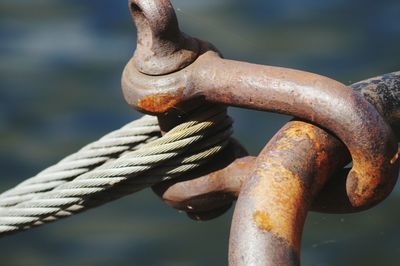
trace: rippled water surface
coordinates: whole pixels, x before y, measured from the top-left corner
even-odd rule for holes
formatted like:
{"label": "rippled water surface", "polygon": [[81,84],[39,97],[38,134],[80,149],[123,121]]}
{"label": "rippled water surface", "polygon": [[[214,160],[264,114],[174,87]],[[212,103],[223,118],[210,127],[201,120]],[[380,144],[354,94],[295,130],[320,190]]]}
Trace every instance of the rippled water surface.
{"label": "rippled water surface", "polygon": [[[9,188],[92,140],[140,116],[125,104],[120,91],[120,76],[124,65],[134,51],[136,38],[125,1],[53,0],[2,0],[0,6],[0,190]],[[321,1],[301,0],[262,1],[258,0],[240,1],[236,0],[174,0],[174,4],[183,30],[195,36],[212,41],[228,58],[302,69],[329,76],[347,84],[378,74],[400,70],[400,4],[398,0],[364,1],[326,0]],[[80,215],[24,233],[0,239],[0,265],[226,265],[231,212],[211,222],[202,223],[190,221],[186,216],[163,205],[149,190],[141,192]],[[398,265],[400,260],[400,195],[398,188],[385,202],[372,210],[352,215],[328,215],[311,213],[304,231],[302,259],[304,265]],[[232,109],[231,114],[235,120],[235,134],[253,154],[257,153],[278,128],[290,118],[284,116]]]}

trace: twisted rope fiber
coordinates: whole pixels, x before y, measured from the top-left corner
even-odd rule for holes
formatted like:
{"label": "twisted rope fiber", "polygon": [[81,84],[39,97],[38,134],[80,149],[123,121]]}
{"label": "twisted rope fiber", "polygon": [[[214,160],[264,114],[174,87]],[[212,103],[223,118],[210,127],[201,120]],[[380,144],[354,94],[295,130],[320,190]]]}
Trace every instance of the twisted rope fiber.
{"label": "twisted rope fiber", "polygon": [[107,161],[111,159],[119,156],[123,153],[134,148],[151,139],[155,136],[159,136],[160,131],[156,117],[150,116],[143,116],[143,117],[128,124],[121,128],[106,135],[99,140],[85,146],[77,152],[66,157],[56,164],[42,171],[35,176],[28,179],[22,182],[15,187],[8,190],[0,194],[0,207],[9,207],[28,200],[44,192],[49,191],[62,184],[71,180],[77,176],[88,172]]}
{"label": "twisted rope fiber", "polygon": [[[99,205],[167,179],[173,178],[189,171],[201,165],[225,147],[232,132],[231,126],[232,121],[226,114],[226,108],[214,107],[205,110],[202,108],[189,117],[187,122],[182,123],[161,137],[146,144],[137,146],[115,159],[108,160],[103,164],[68,181],[64,179],[63,183],[48,191],[38,193],[28,200],[20,202],[12,206],[0,209],[0,234],[19,231],[53,221]],[[35,184],[38,179],[41,183],[43,179],[37,178],[33,181],[26,184]],[[81,158],[76,155],[72,158]]]}
{"label": "twisted rope fiber", "polygon": [[[111,201],[130,194],[159,182],[159,180],[165,180],[177,177],[191,170],[200,166],[208,161],[208,156],[212,156],[221,151],[228,141],[224,141],[219,145],[215,145],[221,136],[217,135],[214,139],[206,139],[207,143],[199,143],[200,147],[205,146],[214,145],[209,149],[199,153],[193,152],[190,154],[181,157],[183,158],[171,161],[170,165],[177,165],[186,164],[188,165],[176,166],[171,166],[168,168],[164,168],[160,167],[146,173],[138,178],[133,178],[112,187],[112,190],[106,190],[97,194],[90,198],[85,200],[81,203],[73,205],[52,215],[46,217],[34,223],[32,227],[55,221],[62,218],[67,217],[88,209],[99,206]],[[222,138],[229,137],[232,132],[225,131],[222,136]],[[25,226],[24,229],[30,228],[32,226]]]}

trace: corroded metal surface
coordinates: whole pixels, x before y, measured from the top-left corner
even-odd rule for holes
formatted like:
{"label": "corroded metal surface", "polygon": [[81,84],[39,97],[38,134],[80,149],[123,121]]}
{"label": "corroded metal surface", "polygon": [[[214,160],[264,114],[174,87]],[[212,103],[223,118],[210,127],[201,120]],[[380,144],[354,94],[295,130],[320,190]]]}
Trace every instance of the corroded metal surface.
{"label": "corroded metal surface", "polygon": [[[325,131],[315,126],[299,121],[292,121],[285,125],[266,146],[257,158],[254,168],[249,178],[245,180],[235,210],[232,222],[230,241],[230,253],[229,257],[231,265],[299,265],[301,239],[303,226],[310,206],[314,202],[318,210],[339,211],[359,211],[367,206],[352,206],[346,198],[343,188],[343,180],[348,171],[340,171],[338,176],[333,179],[336,185],[325,186],[329,177],[348,163],[350,158],[341,142]],[[400,95],[400,78],[399,73],[393,73],[353,85],[357,89],[373,103],[381,107],[380,112],[390,121],[392,116],[398,112],[398,106],[389,103]],[[385,191],[384,198],[392,191]],[[328,190],[320,192],[323,187]],[[315,198],[320,194],[320,198]]]}
{"label": "corroded metal surface", "polygon": [[197,40],[186,36],[179,30],[176,16],[172,6],[169,0],[153,0],[151,1],[129,0],[129,7],[138,31],[138,36],[137,47],[133,59],[136,68],[143,73],[151,75],[160,75],[169,73],[185,67],[194,61],[198,55],[199,51],[199,45]]}
{"label": "corroded metal surface", "polygon": [[[232,144],[227,153],[231,154],[227,159],[225,154],[220,156],[232,162],[225,167],[213,173],[191,180],[159,185],[164,189],[157,191],[171,206],[192,213],[206,208],[215,215],[224,213],[218,211],[222,203],[229,207],[229,201],[241,194],[236,207],[231,231],[230,248],[230,265],[297,265],[299,261],[300,240],[304,222],[309,209],[326,212],[354,212],[366,209],[363,207],[357,208],[351,205],[346,194],[344,182],[348,171],[338,171],[351,160],[344,145],[332,135],[316,126],[300,121],[292,121],[279,131],[257,158],[248,156],[243,152],[234,154],[233,150],[238,150],[238,144]],[[367,92],[377,100],[372,103],[382,106],[381,112],[388,119],[400,110],[385,101],[391,101],[387,94],[398,96],[400,92],[400,72],[374,78],[380,82],[362,82],[354,84],[353,88],[358,89],[363,95]],[[324,186],[331,174],[337,172],[328,185]],[[386,90],[376,90],[384,85]]]}
{"label": "corroded metal surface", "polygon": [[[235,265],[298,265],[300,258],[300,244],[303,225],[309,209],[328,212],[354,212],[370,208],[384,199],[392,190],[397,179],[399,165],[397,144],[400,128],[399,119],[399,73],[389,74],[353,85],[356,92],[336,81],[316,74],[292,69],[258,65],[224,59],[214,46],[207,42],[190,37],[179,30],[177,19],[169,0],[129,0],[130,9],[138,31],[138,44],[134,55],[125,68],[122,79],[123,92],[127,102],[139,111],[157,115],[163,132],[179,123],[180,118],[197,106],[205,104],[232,106],[289,114],[301,119],[289,123],[277,133],[257,158],[248,156],[246,151],[233,138],[227,149],[212,162],[183,179],[165,182],[152,188],[165,202],[175,208],[186,211],[191,218],[205,220],[215,217],[225,212],[239,195],[232,226],[230,245],[230,264]],[[351,159],[353,164],[351,169],[341,170]],[[329,180],[333,173],[337,175]],[[389,123],[394,127],[394,134]]]}
{"label": "corroded metal surface", "polygon": [[[230,198],[237,198],[244,180],[250,175],[253,169],[256,157],[250,156],[242,157],[247,154],[242,152],[237,155],[239,157],[232,156],[233,152],[229,151],[220,156],[230,161],[229,167],[220,169],[213,173],[184,181],[175,182],[171,181],[156,186],[163,187],[157,190],[158,194],[169,204],[177,209],[187,211],[186,205],[192,206],[194,209],[203,207],[197,205],[192,199],[208,198],[211,194],[216,201],[220,200],[215,196],[215,192],[223,192],[225,198],[228,193]],[[394,105],[394,99],[400,99],[400,72],[396,72],[380,76],[353,84],[351,87],[362,94],[365,98],[375,106],[380,106],[380,112],[391,125],[397,125],[399,119],[396,118],[400,112],[400,105]],[[335,168],[330,172],[334,176],[318,195],[316,200],[312,204],[311,209],[315,211],[333,213],[345,213],[361,211],[368,207],[357,208],[351,205],[346,194],[345,185],[348,170],[337,170],[341,168]],[[337,154],[333,152],[329,154],[331,163],[336,164],[336,157],[345,160],[346,164],[351,160],[350,155],[346,151],[346,147],[333,136],[330,134],[325,138],[317,140],[328,145],[332,142],[336,143]],[[308,151],[309,155],[317,158],[318,152],[311,147]],[[395,127],[395,132],[398,137],[400,134],[399,127]],[[302,153],[293,148],[292,152],[294,157],[297,152]],[[235,142],[237,149],[244,149]],[[218,158],[214,161],[220,162],[222,158]],[[210,207],[213,206],[213,202],[208,202]],[[387,191],[387,197],[390,191]],[[345,156],[339,157],[340,154]]]}
{"label": "corroded metal surface", "polygon": [[362,94],[364,98],[374,105],[377,110],[382,114],[391,126],[395,133],[398,139],[400,139],[400,72],[396,72],[392,73],[386,74],[356,83],[357,84],[352,85],[352,88]]}
{"label": "corroded metal surface", "polygon": [[[230,241],[230,253],[229,257],[231,265],[298,265],[302,230],[307,213],[313,198],[319,191],[325,183],[333,169],[344,166],[345,160],[332,160],[332,155],[336,154],[340,158],[346,158],[345,154],[337,154],[339,141],[335,139],[327,142],[319,141],[327,138],[328,134],[319,128],[300,121],[292,121],[283,127],[266,146],[257,158],[254,169],[242,188],[235,210],[232,222]],[[311,149],[316,153],[309,153]]]}
{"label": "corroded metal surface", "polygon": [[[352,205],[358,207],[372,205],[381,200],[387,192],[392,190],[398,167],[398,161],[390,161],[397,153],[397,142],[390,128],[372,105],[341,83],[316,74],[292,69],[258,65],[222,59],[212,46],[194,39],[199,45],[198,57],[188,65],[186,59],[180,56],[169,59],[169,55],[187,51],[186,46],[182,45],[180,39],[189,37],[180,33],[173,10],[168,0],[147,0],[149,1],[132,2],[133,6],[131,10],[138,29],[138,49],[124,71],[122,81],[124,95],[129,104],[142,111],[159,115],[186,101],[201,97],[209,102],[288,114],[313,122],[335,133],[350,151],[353,162],[353,167],[348,175],[346,187]],[[166,58],[167,62],[171,61],[171,65],[159,63],[171,74],[147,72],[139,64],[158,65],[158,58]],[[176,61],[188,66],[181,69],[182,65],[176,63]],[[154,57],[157,63],[148,63]]]}

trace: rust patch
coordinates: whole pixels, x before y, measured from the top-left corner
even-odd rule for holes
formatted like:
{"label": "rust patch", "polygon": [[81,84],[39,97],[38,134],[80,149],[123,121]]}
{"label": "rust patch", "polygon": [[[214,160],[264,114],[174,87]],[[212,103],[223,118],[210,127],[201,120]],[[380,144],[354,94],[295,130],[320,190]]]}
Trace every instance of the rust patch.
{"label": "rust patch", "polygon": [[174,107],[180,102],[181,102],[181,97],[175,94],[167,93],[162,93],[158,94],[150,95],[144,97],[144,98],[138,100],[138,104],[137,105],[139,108],[148,112],[155,113],[163,113],[170,109]]}
{"label": "rust patch", "polygon": [[284,139],[275,142],[275,147],[274,147],[276,151],[290,151],[294,149],[295,148],[291,142],[286,139]]}
{"label": "rust patch", "polygon": [[392,188],[393,184],[385,180],[384,174],[387,170],[385,171],[379,168],[379,166],[384,164],[386,158],[381,155],[375,157],[372,166],[370,163],[355,159],[354,161],[359,163],[353,163],[353,167],[351,171],[348,176],[348,182],[347,189],[348,195],[352,205],[356,207],[368,206],[381,200],[387,195],[389,194]]}
{"label": "rust patch", "polygon": [[318,141],[321,141],[318,135],[316,134],[314,125],[305,122],[299,121],[291,121],[291,126],[284,131],[284,133],[287,138],[287,140],[303,140],[307,139],[311,141],[317,150],[321,150],[321,143]]}
{"label": "rust patch", "polygon": [[269,215],[265,212],[261,211],[257,211],[253,213],[253,219],[255,223],[258,228],[264,231],[270,232],[273,228],[273,226],[270,220],[270,219]]}
{"label": "rust patch", "polygon": [[305,134],[310,138],[308,139],[314,140],[315,138],[314,126],[310,124],[304,122],[298,121],[293,121],[291,125],[284,133],[289,139],[298,138],[304,139],[304,134]]}
{"label": "rust patch", "polygon": [[251,196],[255,206],[255,210],[252,217],[254,222],[259,229],[272,233],[281,238],[286,240],[297,251],[300,245],[301,232],[304,220],[304,212],[306,207],[304,195],[304,189],[298,176],[282,166],[278,166],[267,162],[264,170],[256,169],[254,173],[257,178],[258,182],[251,190],[249,196]]}

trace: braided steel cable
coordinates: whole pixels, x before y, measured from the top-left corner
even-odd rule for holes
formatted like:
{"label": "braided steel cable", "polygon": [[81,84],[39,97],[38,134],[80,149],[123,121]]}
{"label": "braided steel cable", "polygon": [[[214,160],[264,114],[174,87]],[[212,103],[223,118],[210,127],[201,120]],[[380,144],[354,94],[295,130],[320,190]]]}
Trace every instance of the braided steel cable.
{"label": "braided steel cable", "polygon": [[[9,207],[0,209],[0,234],[19,231],[59,219],[104,203],[127,194],[144,188],[159,182],[185,173],[201,165],[225,147],[232,132],[232,121],[226,114],[226,108],[213,106],[212,108],[197,110],[194,114],[189,116],[188,121],[179,125],[161,137],[127,152],[119,157],[108,161],[98,167],[84,173],[69,181],[65,181],[51,190],[39,193],[30,199]],[[105,197],[95,197],[101,194]]]}
{"label": "braided steel cable", "polygon": [[118,157],[123,153],[136,147],[144,142],[150,140],[155,136],[160,136],[160,131],[156,117],[146,115],[126,125],[121,128],[106,135],[98,140],[83,147],[77,152],[66,157],[56,164],[47,168],[36,175],[22,182],[16,186],[0,194],[0,207],[9,207],[33,198],[44,192],[49,191],[62,184],[97,167],[110,159]]}

